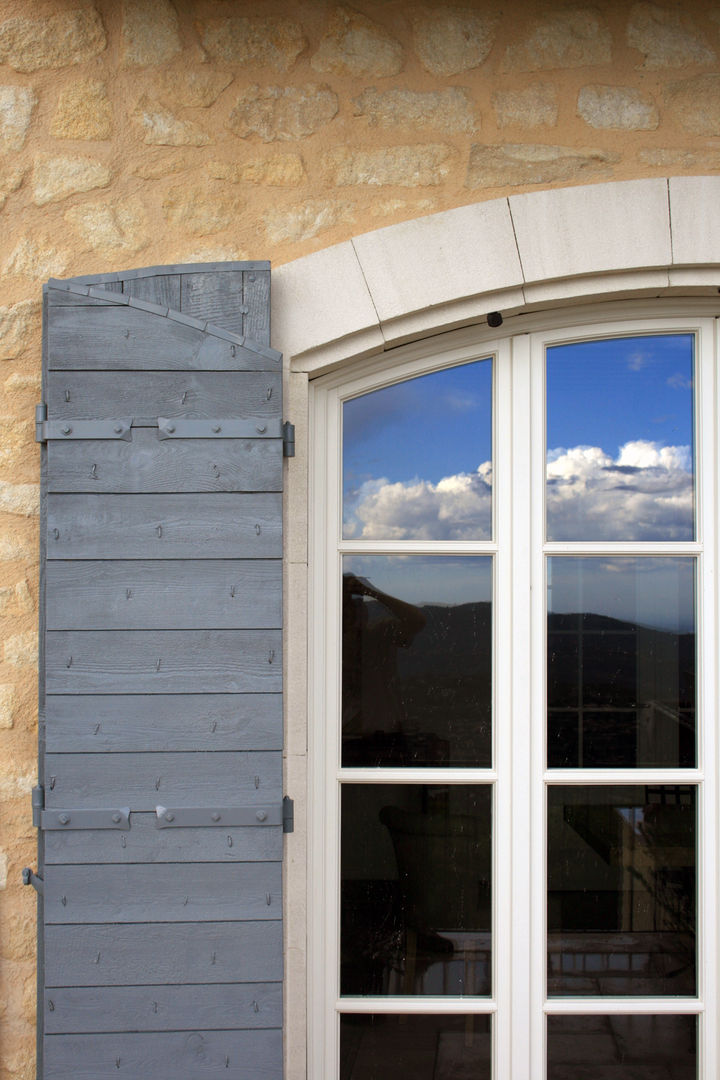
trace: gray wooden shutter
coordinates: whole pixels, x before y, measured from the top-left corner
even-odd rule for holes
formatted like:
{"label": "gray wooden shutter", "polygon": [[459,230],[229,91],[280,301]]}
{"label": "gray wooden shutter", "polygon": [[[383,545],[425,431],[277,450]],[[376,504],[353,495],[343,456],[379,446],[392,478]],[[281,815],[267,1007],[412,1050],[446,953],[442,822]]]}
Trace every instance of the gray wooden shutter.
{"label": "gray wooden shutter", "polygon": [[269,265],[247,264],[156,268],[118,275],[50,282],[45,289],[44,407],[38,411],[38,437],[43,443],[44,623],[41,629],[41,781],[34,800],[41,841],[41,945],[44,980],[40,1048],[45,1080],[246,1078],[276,1080],[282,1076],[282,794],[281,517],[282,451],[281,355],[269,348]]}

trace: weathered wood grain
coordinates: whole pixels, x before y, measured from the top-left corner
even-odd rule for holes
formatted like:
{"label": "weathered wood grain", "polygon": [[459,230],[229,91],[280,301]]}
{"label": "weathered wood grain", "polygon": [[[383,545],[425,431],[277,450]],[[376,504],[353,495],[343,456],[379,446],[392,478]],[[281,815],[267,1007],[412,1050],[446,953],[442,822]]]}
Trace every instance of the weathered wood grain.
{"label": "weathered wood grain", "polygon": [[58,987],[45,993],[45,1029],[46,1033],[93,1033],[151,1031],[243,1030],[250,1029],[279,1028],[282,1022],[282,983],[263,982],[239,984],[135,987],[96,987],[92,988]]}
{"label": "weathered wood grain", "polygon": [[245,335],[253,341],[268,345],[270,341],[270,271],[260,272],[251,270],[243,272],[243,301],[248,310],[245,320]]}
{"label": "weathered wood grain", "polygon": [[46,924],[199,922],[278,919],[282,916],[280,863],[253,862],[248,863],[192,865],[188,863],[156,865],[46,866],[44,878],[44,910]]}
{"label": "weathered wood grain", "polygon": [[219,270],[216,272],[182,274],[181,309],[183,313],[219,326],[240,336],[246,335],[243,305],[243,271]]}
{"label": "weathered wood grain", "polygon": [[279,493],[219,493],[167,493],[154,495],[101,493],[51,493],[47,500],[47,559],[76,559],[277,558],[282,555],[281,515],[281,497]]}
{"label": "weathered wood grain", "polygon": [[116,1080],[124,1075],[135,1080],[199,1080],[206,1077],[217,1077],[223,1080],[282,1080],[282,1038],[280,1030],[249,1031],[201,1031],[170,1033],[55,1035],[46,1037],[45,1074],[53,1080]]}
{"label": "weathered wood grain", "polygon": [[162,631],[51,631],[46,634],[46,693],[275,693],[281,690],[282,678],[281,633],[273,630],[228,630]]}
{"label": "weathered wood grain", "polygon": [[82,440],[63,442],[53,440],[48,445],[48,491],[79,492],[150,493],[234,491],[241,492],[280,491],[282,487],[282,443],[280,439],[158,439],[157,429],[132,429],[132,440]]}
{"label": "weathered wood grain", "polygon": [[282,854],[282,826],[156,829],[156,814],[134,812],[131,816],[131,827],[128,831],[112,830],[82,830],[72,831],[50,830],[45,833],[45,866],[60,864],[73,865],[91,864],[172,863],[260,862],[281,860]]}
{"label": "weathered wood grain", "polygon": [[281,415],[280,373],[251,371],[235,372],[129,372],[121,379],[116,372],[86,371],[51,372],[48,380],[46,400],[50,420],[93,419],[120,416],[151,418],[160,416],[215,419],[236,418],[240,419],[253,418],[272,419]]}
{"label": "weathered wood grain", "polygon": [[282,561],[278,560],[54,561],[47,564],[47,629],[178,629],[259,628],[280,627],[282,620]]}
{"label": "weathered wood grain", "polygon": [[122,283],[122,292],[145,301],[176,310],[180,310],[181,291],[179,275],[164,274],[144,277],[138,276],[124,279]]}
{"label": "weathered wood grain", "polygon": [[268,694],[69,695],[49,695],[46,704],[46,747],[49,752],[69,753],[194,751],[241,751],[278,750],[282,748],[282,697],[279,693]]}
{"label": "weathered wood grain", "polygon": [[280,752],[250,752],[126,754],[46,754],[45,802],[48,808],[88,808],[129,806],[132,812],[154,812],[156,805],[202,807],[259,806],[281,801],[282,758]]}
{"label": "weathered wood grain", "polygon": [[53,925],[46,928],[46,983],[48,987],[73,986],[137,985],[274,981],[282,978],[282,923],[277,920],[240,922],[143,924],[92,924],[84,926]]}

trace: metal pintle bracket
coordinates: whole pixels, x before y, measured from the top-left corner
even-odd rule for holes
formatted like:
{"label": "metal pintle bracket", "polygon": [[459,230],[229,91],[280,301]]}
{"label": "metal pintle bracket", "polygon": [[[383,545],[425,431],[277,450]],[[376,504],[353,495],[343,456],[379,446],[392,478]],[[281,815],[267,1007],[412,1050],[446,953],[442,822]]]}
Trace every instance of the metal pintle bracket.
{"label": "metal pintle bracket", "polygon": [[295,426],[291,422],[287,421],[283,425],[283,456],[288,457],[295,457]]}
{"label": "metal pintle bracket", "polygon": [[130,829],[130,808],[72,809],[44,809],[44,789],[38,785],[32,789],[32,820],[34,826],[45,831],[54,830],[80,830],[113,829],[126,831]]}
{"label": "metal pintle bracket", "polygon": [[32,885],[38,894],[42,895],[44,892],[44,879],[38,876],[31,868],[27,867],[22,869],[22,882],[24,886]]}
{"label": "metal pintle bracket", "polygon": [[288,796],[284,796],[283,801],[283,833],[292,833],[294,830],[294,802],[292,798]]}

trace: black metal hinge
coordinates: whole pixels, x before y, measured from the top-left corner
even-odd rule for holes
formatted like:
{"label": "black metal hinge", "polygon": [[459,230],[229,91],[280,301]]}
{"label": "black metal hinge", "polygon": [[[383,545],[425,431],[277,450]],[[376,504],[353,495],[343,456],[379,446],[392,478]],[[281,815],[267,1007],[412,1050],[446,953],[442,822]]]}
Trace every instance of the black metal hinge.
{"label": "black metal hinge", "polygon": [[31,868],[25,867],[22,871],[22,882],[24,886],[32,885],[36,892],[42,895],[44,892],[44,879],[36,874]]}
{"label": "black metal hinge", "polygon": [[45,808],[44,789],[39,786],[32,788],[32,818],[34,826],[43,830],[61,830],[69,831],[83,829],[119,829],[125,831],[130,830],[130,808],[126,807],[70,809],[60,808],[50,810]]}
{"label": "black metal hinge", "polygon": [[295,426],[290,422],[284,422],[283,427],[283,455],[286,457],[295,457]]}
{"label": "black metal hinge", "polygon": [[284,796],[283,801],[283,833],[292,833],[294,830],[294,802],[292,798],[288,796]]}

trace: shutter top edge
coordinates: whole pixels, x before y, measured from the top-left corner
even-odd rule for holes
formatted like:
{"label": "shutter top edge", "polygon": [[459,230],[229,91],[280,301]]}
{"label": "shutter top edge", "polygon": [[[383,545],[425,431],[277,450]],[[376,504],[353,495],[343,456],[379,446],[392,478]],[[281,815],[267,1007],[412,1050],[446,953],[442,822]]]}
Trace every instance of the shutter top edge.
{"label": "shutter top edge", "polygon": [[198,319],[163,305],[158,305],[133,297],[128,294],[108,291],[99,287],[79,283],[78,279],[68,279],[64,280],[52,278],[43,286],[44,291],[53,290],[89,297],[106,303],[113,306],[126,306],[142,310],[183,324],[271,359],[282,360],[282,354],[268,346],[263,345],[248,338],[231,332],[210,322]]}
{"label": "shutter top edge", "polygon": [[73,283],[90,285],[105,282],[114,282],[132,279],[165,275],[205,273],[215,273],[219,271],[252,272],[270,271],[271,265],[270,260],[256,260],[254,261],[224,261],[204,263],[189,263],[158,265],[124,271],[109,272],[104,274],[80,275],[65,280]]}

